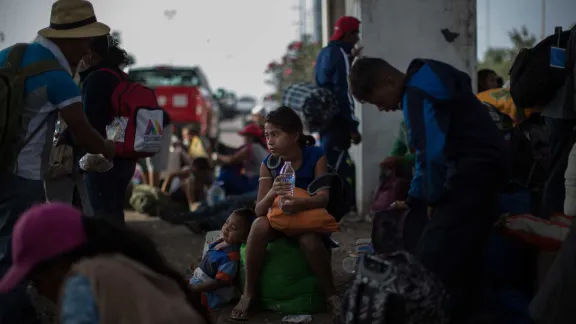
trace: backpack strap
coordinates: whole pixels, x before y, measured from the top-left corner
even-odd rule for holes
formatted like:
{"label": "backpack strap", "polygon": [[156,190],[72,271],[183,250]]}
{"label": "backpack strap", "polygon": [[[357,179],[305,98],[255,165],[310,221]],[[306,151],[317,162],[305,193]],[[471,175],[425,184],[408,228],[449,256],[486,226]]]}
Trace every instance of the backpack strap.
{"label": "backpack strap", "polygon": [[22,59],[29,45],[25,43],[20,43],[16,44],[11,48],[7,58],[5,64],[4,68],[11,69],[18,71],[22,70],[21,69],[21,65]]}
{"label": "backpack strap", "polygon": [[23,68],[21,74],[26,78],[38,75],[44,73],[52,71],[64,70],[58,61],[54,60],[42,60],[44,61],[39,61],[31,64]]}
{"label": "backpack strap", "polygon": [[266,166],[271,175],[274,180],[278,174],[278,169],[283,163],[282,159],[279,157],[269,154],[267,159]]}
{"label": "backpack strap", "polygon": [[98,71],[102,71],[107,72],[112,74],[122,81],[125,80],[126,80],[126,76],[124,75],[119,74],[118,72],[110,68],[101,68],[103,69],[98,69]]}

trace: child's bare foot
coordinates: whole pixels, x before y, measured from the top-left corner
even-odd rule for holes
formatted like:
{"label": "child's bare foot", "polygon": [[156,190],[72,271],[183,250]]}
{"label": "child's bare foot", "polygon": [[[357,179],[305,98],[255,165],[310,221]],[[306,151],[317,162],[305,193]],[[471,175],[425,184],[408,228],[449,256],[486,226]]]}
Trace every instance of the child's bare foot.
{"label": "child's bare foot", "polygon": [[230,317],[232,320],[239,321],[247,321],[248,319],[248,312],[251,306],[251,297],[244,295],[242,295],[238,303],[232,311]]}

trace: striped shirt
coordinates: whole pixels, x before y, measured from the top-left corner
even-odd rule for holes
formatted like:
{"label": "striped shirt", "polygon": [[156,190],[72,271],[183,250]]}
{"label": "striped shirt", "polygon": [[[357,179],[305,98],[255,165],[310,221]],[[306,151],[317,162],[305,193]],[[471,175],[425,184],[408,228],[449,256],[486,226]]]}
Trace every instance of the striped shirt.
{"label": "striped shirt", "polygon": [[[58,47],[50,41],[42,37],[37,37],[34,43],[30,44],[24,55],[22,62],[22,68],[39,61],[50,60],[57,60],[64,69],[56,71],[51,71],[28,78],[25,83],[25,92],[24,107],[22,107],[22,123],[21,127],[22,137],[25,141],[40,126],[39,130],[22,149],[18,155],[16,168],[14,173],[24,178],[34,180],[41,180],[48,167],[49,156],[51,151],[55,126],[58,116],[56,112],[73,104],[81,102],[80,90],[71,76],[71,69],[68,62]],[[10,48],[0,51],[0,66],[4,65],[10,50]]]}

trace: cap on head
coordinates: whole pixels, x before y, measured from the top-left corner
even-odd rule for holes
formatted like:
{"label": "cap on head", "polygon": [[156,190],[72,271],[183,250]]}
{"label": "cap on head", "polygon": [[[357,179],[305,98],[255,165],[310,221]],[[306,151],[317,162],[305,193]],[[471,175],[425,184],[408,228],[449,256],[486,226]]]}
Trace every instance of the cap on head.
{"label": "cap on head", "polygon": [[248,125],[242,130],[238,132],[239,135],[251,135],[255,137],[259,137],[262,136],[262,132],[261,128],[257,125],[253,123],[252,123]]}
{"label": "cap on head", "polygon": [[9,292],[24,280],[37,265],[82,246],[88,241],[83,225],[81,211],[69,205],[61,203],[48,203],[34,206],[24,213],[17,221],[12,234],[12,265],[4,277],[0,281],[0,293]]}
{"label": "cap on head", "polygon": [[332,41],[339,40],[343,37],[345,33],[350,32],[358,31],[360,27],[360,22],[357,18],[349,16],[343,16],[338,19],[336,23],[334,28],[334,32],[330,39]]}
{"label": "cap on head", "polygon": [[84,0],[57,0],[52,6],[50,22],[50,26],[39,31],[38,35],[48,38],[89,38],[107,35],[110,33],[110,28],[106,25],[97,21],[92,4],[88,1]]}

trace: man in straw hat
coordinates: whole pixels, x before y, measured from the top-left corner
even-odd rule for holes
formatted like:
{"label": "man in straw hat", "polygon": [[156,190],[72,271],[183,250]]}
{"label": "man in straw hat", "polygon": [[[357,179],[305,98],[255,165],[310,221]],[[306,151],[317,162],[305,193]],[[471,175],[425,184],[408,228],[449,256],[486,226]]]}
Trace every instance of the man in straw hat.
{"label": "man in straw hat", "polygon": [[[32,205],[44,199],[43,177],[51,150],[55,124],[59,113],[80,146],[88,152],[102,154],[110,160],[114,157],[114,143],[104,139],[88,122],[83,111],[81,94],[72,76],[83,56],[89,51],[91,38],[106,35],[111,31],[109,27],[97,21],[91,3],[84,0],[59,0],[52,5],[50,26],[39,31],[39,35],[32,44],[18,44],[0,52],[0,116],[13,116],[9,119],[0,118],[0,278],[4,275],[11,263],[11,256],[9,244],[13,226],[20,214]],[[36,319],[26,296],[24,284],[9,294],[0,295],[0,323],[34,323]]]}

